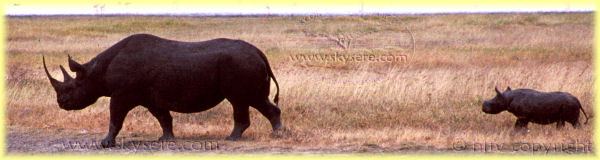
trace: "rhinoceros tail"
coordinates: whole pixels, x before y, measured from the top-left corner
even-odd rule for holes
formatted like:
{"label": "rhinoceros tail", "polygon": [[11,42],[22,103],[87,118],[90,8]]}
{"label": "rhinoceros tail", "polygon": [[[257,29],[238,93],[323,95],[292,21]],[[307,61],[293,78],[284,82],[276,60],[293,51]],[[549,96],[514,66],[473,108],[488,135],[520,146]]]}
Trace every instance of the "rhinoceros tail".
{"label": "rhinoceros tail", "polygon": [[583,123],[586,124],[587,124],[589,119],[582,106],[580,102],[578,102],[580,101],[576,99],[577,102],[580,110],[581,110],[584,115],[586,119],[587,120]]}
{"label": "rhinoceros tail", "polygon": [[273,80],[276,86],[277,90],[277,92],[275,96],[273,102],[274,100],[275,105],[278,106],[279,98],[279,86],[277,81],[274,75],[267,59],[264,53],[257,48],[257,50],[260,56],[264,61],[265,62],[267,71],[269,75]]}

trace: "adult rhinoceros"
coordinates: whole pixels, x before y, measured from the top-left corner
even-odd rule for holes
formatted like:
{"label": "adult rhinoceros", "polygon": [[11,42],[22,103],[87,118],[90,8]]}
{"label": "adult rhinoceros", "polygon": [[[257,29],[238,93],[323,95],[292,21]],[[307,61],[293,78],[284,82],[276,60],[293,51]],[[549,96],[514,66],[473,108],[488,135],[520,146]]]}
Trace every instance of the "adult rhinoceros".
{"label": "adult rhinoceros", "polygon": [[76,73],[76,78],[71,78],[61,65],[60,68],[64,77],[64,82],[59,82],[49,74],[43,58],[44,69],[57,95],[57,100],[60,108],[67,110],[81,110],[94,103],[98,98],[103,96],[110,97],[110,122],[108,135],[101,143],[106,147],[115,145],[115,138],[122,127],[124,119],[129,111],[139,105],[143,106],[148,109],[151,114],[157,118],[163,130],[163,134],[158,140],[174,139],[170,111],[188,113],[205,111],[215,106],[226,98],[233,106],[234,129],[227,140],[237,140],[250,125],[249,114],[249,105],[256,109],[269,120],[274,131],[284,128],[280,120],[280,109],[271,103],[268,99],[271,77],[278,88],[273,102],[278,103],[279,87],[265,56],[258,48],[244,41],[227,39],[222,38],[199,42],[183,42],[164,39],[153,35],[145,34],[137,34],[125,38],[101,53],[85,64],[80,64],[72,60],[70,56],[68,61],[70,70]]}

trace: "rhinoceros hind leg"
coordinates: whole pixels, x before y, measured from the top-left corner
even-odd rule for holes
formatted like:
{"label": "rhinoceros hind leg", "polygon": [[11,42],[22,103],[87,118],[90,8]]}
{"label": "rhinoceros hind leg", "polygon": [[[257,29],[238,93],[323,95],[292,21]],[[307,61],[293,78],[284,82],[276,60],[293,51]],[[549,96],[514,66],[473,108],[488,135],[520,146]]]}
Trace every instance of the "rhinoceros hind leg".
{"label": "rhinoceros hind leg", "polygon": [[249,105],[236,104],[232,102],[233,109],[234,123],[234,127],[230,135],[224,139],[229,140],[237,140],[241,138],[241,136],[246,129],[250,126],[249,111]]}
{"label": "rhinoceros hind leg", "polygon": [[256,109],[264,116],[269,120],[272,126],[273,131],[276,131],[281,130],[285,128],[281,122],[281,117],[280,119],[281,111],[281,110],[267,99],[265,99],[265,100],[254,105],[252,107]]}

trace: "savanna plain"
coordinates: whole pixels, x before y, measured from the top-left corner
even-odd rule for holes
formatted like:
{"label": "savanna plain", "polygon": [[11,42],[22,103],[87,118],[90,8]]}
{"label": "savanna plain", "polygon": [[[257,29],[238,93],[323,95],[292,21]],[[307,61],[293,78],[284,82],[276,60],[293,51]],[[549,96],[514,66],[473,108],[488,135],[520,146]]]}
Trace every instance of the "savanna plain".
{"label": "savanna plain", "polygon": [[[593,13],[508,13],[503,14],[467,14],[331,16],[223,16],[205,17],[183,16],[37,16],[7,17],[6,74],[7,152],[12,153],[68,152],[85,153],[146,153],[181,152],[186,153],[279,152],[340,153],[369,152],[421,153],[462,153],[483,152],[480,144],[505,144],[501,149],[492,152],[515,153],[531,153],[535,145],[556,145],[549,153],[563,154],[562,145],[577,143],[579,149],[573,153],[594,153],[580,148],[592,141],[593,120],[577,129],[568,124],[560,130],[553,125],[530,124],[527,133],[513,133],[516,117],[507,112],[491,115],[481,112],[482,102],[495,96],[494,87],[528,88],[544,91],[566,91],[579,98],[587,114],[593,116],[593,68],[592,63]],[[281,88],[279,107],[282,111],[282,121],[287,128],[285,132],[273,133],[268,120],[251,108],[251,125],[239,141],[224,141],[234,125],[231,105],[226,101],[205,112],[190,114],[172,113],[176,142],[183,144],[194,141],[216,141],[220,148],[212,150],[155,150],[135,149],[136,142],[154,143],[162,131],[157,120],[143,107],[137,107],[128,114],[117,142],[130,147],[118,149],[103,149],[93,146],[81,147],[103,139],[108,130],[109,118],[108,98],[104,97],[85,109],[76,111],[64,111],[57,106],[56,95],[43,71],[42,54],[54,78],[63,80],[58,65],[67,66],[67,55],[71,55],[77,62],[84,63],[123,38],[136,33],[147,33],[178,41],[202,41],[217,38],[241,39],[255,45],[265,53]],[[338,58],[365,55],[376,57],[405,57],[399,60],[372,61],[368,58],[356,59]],[[276,88],[272,85],[271,100]],[[585,121],[581,113],[580,120]]]}

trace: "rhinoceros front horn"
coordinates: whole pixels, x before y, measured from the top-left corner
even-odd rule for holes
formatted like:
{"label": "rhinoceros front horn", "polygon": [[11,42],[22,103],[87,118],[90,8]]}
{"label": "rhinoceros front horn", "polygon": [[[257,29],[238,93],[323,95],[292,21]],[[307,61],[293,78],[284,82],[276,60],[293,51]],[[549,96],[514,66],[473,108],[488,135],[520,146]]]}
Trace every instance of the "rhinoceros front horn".
{"label": "rhinoceros front horn", "polygon": [[[52,77],[49,73],[49,71],[47,69],[45,62],[45,58],[43,55],[43,64],[45,72],[49,79],[51,84],[53,87],[54,88],[56,89],[60,87],[61,84],[62,83]],[[64,69],[62,70],[64,71]],[[62,73],[64,74],[64,72]]]}

